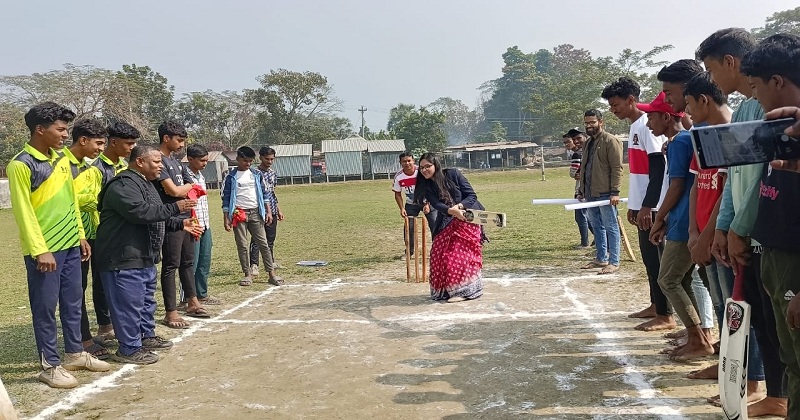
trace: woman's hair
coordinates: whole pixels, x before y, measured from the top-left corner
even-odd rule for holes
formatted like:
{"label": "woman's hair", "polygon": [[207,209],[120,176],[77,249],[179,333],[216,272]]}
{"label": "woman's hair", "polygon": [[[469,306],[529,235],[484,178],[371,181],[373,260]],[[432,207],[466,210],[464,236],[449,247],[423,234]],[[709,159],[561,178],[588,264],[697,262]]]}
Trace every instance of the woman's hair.
{"label": "woman's hair", "polygon": [[416,180],[414,202],[421,205],[425,198],[426,192],[435,185],[439,191],[439,199],[445,204],[449,206],[453,206],[453,200],[449,192],[452,183],[445,177],[444,172],[441,162],[437,156],[431,153],[423,153],[419,159],[420,166],[423,160],[427,161],[434,165],[434,173],[431,179],[426,179],[422,174],[421,167],[418,172]]}

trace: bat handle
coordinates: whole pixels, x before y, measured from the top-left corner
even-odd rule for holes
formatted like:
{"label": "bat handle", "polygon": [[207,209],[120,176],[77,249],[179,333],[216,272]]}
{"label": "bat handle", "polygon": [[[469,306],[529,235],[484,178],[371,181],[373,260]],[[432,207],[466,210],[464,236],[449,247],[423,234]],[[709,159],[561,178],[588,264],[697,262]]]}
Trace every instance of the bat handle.
{"label": "bat handle", "polygon": [[745,280],[744,271],[744,266],[740,264],[735,264],[733,268],[735,272],[734,284],[733,289],[732,295],[732,299],[736,301],[746,301],[745,296],[745,289],[744,284]]}

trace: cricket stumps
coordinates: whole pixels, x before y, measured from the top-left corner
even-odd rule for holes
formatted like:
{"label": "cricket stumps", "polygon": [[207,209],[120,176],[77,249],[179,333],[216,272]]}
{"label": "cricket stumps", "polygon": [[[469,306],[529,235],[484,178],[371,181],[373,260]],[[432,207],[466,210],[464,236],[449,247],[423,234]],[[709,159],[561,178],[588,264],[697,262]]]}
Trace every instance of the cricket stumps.
{"label": "cricket stumps", "polygon": [[412,282],[411,261],[413,257],[414,271],[413,282],[427,282],[428,270],[427,218],[418,216],[416,217],[405,217],[404,222],[405,252],[406,270],[406,282]]}

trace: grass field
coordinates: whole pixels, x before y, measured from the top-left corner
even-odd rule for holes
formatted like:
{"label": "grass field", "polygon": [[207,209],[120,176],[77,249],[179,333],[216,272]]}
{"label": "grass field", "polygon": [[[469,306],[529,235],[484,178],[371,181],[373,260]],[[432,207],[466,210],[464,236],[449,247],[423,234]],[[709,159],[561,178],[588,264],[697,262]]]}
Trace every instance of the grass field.
{"label": "grass field", "polygon": [[[338,183],[280,186],[277,191],[286,220],[279,225],[275,254],[282,267],[280,273],[288,283],[300,283],[339,278],[366,278],[380,280],[404,280],[404,273],[397,270],[397,260],[403,252],[402,221],[394,201],[389,180],[339,182]],[[484,266],[487,271],[512,272],[542,266],[572,266],[589,258],[571,247],[579,242],[572,212],[564,211],[562,206],[531,206],[531,198],[570,198],[575,182],[567,177],[567,168],[557,168],[546,171],[546,181],[542,181],[539,170],[521,170],[502,172],[476,172],[466,174],[486,209],[507,212],[509,226],[504,229],[489,228],[487,234],[491,242],[484,247]],[[25,389],[31,384],[38,369],[28,304],[25,275],[16,226],[10,210],[0,210],[0,224],[5,240],[0,246],[0,263],[4,270],[0,293],[4,302],[0,307],[0,332],[3,336],[3,344],[0,348],[0,375],[19,404],[26,405]],[[237,286],[241,275],[232,234],[223,230],[219,195],[212,191],[210,198],[214,240],[210,293],[229,303],[238,302],[267,287],[262,281],[251,288]],[[294,265],[299,260],[324,260],[330,262],[327,267],[307,268]],[[628,272],[643,272],[641,264],[623,261],[623,269]],[[628,236],[635,240],[635,230],[628,225]],[[161,308],[156,316],[164,316]]]}

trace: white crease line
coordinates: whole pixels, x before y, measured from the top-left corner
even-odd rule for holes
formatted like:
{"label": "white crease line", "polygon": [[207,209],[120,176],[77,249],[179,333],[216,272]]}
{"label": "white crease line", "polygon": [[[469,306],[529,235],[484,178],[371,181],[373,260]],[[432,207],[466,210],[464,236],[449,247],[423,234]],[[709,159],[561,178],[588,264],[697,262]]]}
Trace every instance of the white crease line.
{"label": "white crease line", "polygon": [[254,324],[276,324],[280,325],[291,324],[310,324],[327,322],[336,323],[347,323],[368,324],[372,323],[367,320],[339,319],[326,319],[320,320],[316,319],[310,320],[302,320],[298,319],[288,320],[253,320],[222,319],[218,320],[212,320],[208,323],[219,324],[235,324],[239,325]]}
{"label": "white crease line", "polygon": [[[133,372],[139,365],[127,364],[112,374],[105,376],[85,385],[80,386],[72,391],[60,401],[46,408],[33,418],[33,420],[43,420],[61,411],[68,410],[87,400],[89,396],[93,395],[116,386],[115,381],[125,375]],[[273,287],[247,299],[234,307],[224,311],[215,317],[207,320],[200,320],[193,322],[191,327],[171,341],[176,344],[191,336],[207,324],[241,309],[249,305],[254,301],[270,294],[279,288]]]}
{"label": "white crease line", "polygon": [[[620,366],[625,366],[623,377],[624,381],[635,388],[639,394],[639,399],[652,400],[658,398],[660,393],[654,389],[642,372],[637,369],[632,359],[625,354],[615,352],[610,354]],[[648,413],[659,416],[661,418],[674,420],[679,419],[684,419],[680,411],[670,407],[679,406],[679,402],[671,399],[661,399],[660,397],[659,402],[668,404],[668,406],[654,407],[648,407]],[[593,312],[590,311],[584,303],[579,300],[577,293],[568,286],[568,280],[561,280],[564,291],[564,296],[572,302],[575,308],[575,313],[587,320],[591,320]],[[597,331],[596,336],[598,341],[619,347],[625,347],[616,342],[611,343],[607,340],[614,335],[603,323],[594,323],[590,326]]]}
{"label": "white crease line", "polygon": [[[442,314],[438,313],[429,315],[423,314],[417,314],[406,316],[401,316],[384,319],[385,322],[429,322],[452,321],[464,320],[475,321],[503,318],[520,319],[545,318],[562,318],[572,316],[577,316],[582,318],[582,315],[574,312],[550,312],[534,313],[521,311],[523,312],[491,313],[446,313]],[[617,315],[629,313],[622,311],[615,311],[611,312],[595,312],[594,315]]]}

